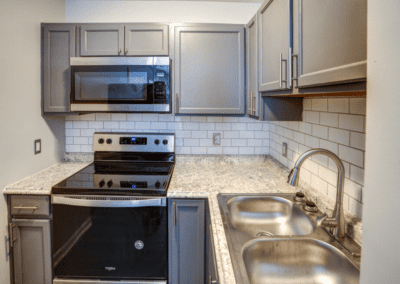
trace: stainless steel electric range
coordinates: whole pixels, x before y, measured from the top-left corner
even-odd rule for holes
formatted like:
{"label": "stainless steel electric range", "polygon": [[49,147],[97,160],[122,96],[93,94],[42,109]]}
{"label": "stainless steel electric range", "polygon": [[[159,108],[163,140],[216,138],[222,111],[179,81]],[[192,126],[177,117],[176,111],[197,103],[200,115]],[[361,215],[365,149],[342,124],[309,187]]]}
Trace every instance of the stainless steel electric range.
{"label": "stainless steel electric range", "polygon": [[94,159],[93,163],[53,187],[51,196],[53,215],[52,233],[53,239],[53,284],[82,283],[128,283],[132,284],[147,283],[167,283],[168,274],[167,217],[167,208],[166,195],[175,164],[174,134],[146,133],[95,133],[93,141]]}

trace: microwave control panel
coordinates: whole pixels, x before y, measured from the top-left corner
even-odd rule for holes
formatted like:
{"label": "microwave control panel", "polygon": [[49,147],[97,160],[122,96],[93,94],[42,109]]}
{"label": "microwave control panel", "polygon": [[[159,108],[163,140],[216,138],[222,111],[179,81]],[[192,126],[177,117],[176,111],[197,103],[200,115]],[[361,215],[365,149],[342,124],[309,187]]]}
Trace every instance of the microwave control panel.
{"label": "microwave control panel", "polygon": [[159,100],[165,100],[166,98],[166,87],[165,82],[161,81],[155,81],[154,84],[154,99]]}

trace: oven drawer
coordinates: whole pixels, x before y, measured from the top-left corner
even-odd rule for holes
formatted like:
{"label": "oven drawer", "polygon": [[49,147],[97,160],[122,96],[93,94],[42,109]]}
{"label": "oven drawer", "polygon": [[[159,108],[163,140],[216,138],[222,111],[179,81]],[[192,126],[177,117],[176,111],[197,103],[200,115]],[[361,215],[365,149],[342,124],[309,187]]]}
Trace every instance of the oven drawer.
{"label": "oven drawer", "polygon": [[50,216],[50,200],[49,196],[22,195],[11,195],[11,215],[22,215],[27,216],[25,215],[39,216],[37,215],[44,216]]}

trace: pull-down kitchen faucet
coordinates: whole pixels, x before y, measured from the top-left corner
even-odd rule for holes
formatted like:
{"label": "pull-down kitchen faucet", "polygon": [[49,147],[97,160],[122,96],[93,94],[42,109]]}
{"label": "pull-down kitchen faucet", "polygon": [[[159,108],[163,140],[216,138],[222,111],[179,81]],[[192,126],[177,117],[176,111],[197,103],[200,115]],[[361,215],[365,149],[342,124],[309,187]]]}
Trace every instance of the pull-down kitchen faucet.
{"label": "pull-down kitchen faucet", "polygon": [[302,165],[306,159],[314,155],[320,154],[325,155],[332,159],[336,163],[338,170],[337,189],[336,202],[332,217],[328,217],[326,213],[321,216],[317,217],[317,225],[324,227],[328,227],[333,229],[332,235],[339,240],[343,241],[345,234],[345,223],[343,207],[344,177],[345,178],[344,166],[339,157],[332,152],[325,149],[311,149],[299,157],[290,173],[288,177],[288,183],[293,186],[297,186],[299,178],[299,171]]}

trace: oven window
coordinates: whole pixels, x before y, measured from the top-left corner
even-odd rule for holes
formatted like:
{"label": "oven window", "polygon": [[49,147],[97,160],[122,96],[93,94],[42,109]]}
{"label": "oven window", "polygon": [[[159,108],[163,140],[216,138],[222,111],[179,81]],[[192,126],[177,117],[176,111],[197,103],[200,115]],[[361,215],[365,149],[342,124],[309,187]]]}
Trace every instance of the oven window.
{"label": "oven window", "polygon": [[147,67],[137,68],[130,66],[97,66],[85,67],[75,67],[73,70],[73,79],[74,101],[81,102],[85,101],[90,102],[100,101],[108,102],[112,101],[116,102],[121,101],[126,101],[145,102],[149,100],[149,94],[152,94],[152,91],[148,90],[153,88],[153,73],[151,69]]}
{"label": "oven window", "polygon": [[167,242],[167,207],[114,208],[87,207],[53,204],[53,254],[54,276],[60,278],[106,279],[136,279],[140,280],[167,279],[167,259],[168,255]]}

